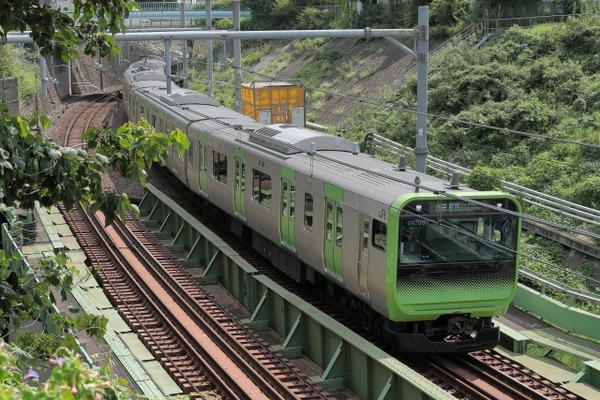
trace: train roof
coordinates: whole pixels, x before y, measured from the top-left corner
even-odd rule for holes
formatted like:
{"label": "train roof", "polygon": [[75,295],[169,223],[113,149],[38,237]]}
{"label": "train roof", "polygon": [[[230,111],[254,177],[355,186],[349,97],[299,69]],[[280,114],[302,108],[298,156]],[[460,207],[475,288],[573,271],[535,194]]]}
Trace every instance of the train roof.
{"label": "train roof", "polygon": [[409,169],[399,170],[398,166],[378,159],[366,154],[354,154],[350,152],[328,151],[322,151],[313,156],[306,153],[299,153],[287,159],[286,163],[292,168],[321,179],[325,179],[330,183],[339,187],[365,196],[385,204],[391,204],[395,199],[404,194],[416,192],[415,179],[419,177],[420,193],[445,192],[451,192],[457,194],[475,190],[463,185],[456,188],[450,186],[449,181]]}
{"label": "train roof", "polygon": [[220,102],[215,99],[200,93],[194,91],[186,90],[176,90],[169,94],[164,94],[160,96],[160,100],[167,104],[176,106],[181,105],[206,105],[218,107],[220,106]]}
{"label": "train roof", "polygon": [[164,68],[164,62],[162,63],[158,60],[141,60],[143,61],[138,61],[131,64],[127,71],[131,76],[131,80],[136,82],[147,81],[166,81],[166,76]]}
{"label": "train roof", "polygon": [[303,152],[310,152],[328,150],[333,150],[354,152],[358,152],[358,146],[354,143],[342,138],[307,129],[287,124],[265,126],[249,134],[250,141],[286,154],[293,154]]}
{"label": "train roof", "polygon": [[136,74],[143,77],[148,73],[162,70],[160,63],[144,61],[132,64],[126,76],[131,83],[158,104],[165,104],[175,108],[171,111],[189,122],[188,130],[210,133],[209,137],[227,141],[236,146],[249,149],[261,156],[305,174],[385,204],[390,204],[398,197],[404,194],[416,192],[415,179],[419,177],[420,193],[436,192],[441,193],[450,191],[456,194],[474,190],[462,185],[458,187],[451,187],[448,181],[409,169],[399,170],[398,166],[359,152],[357,144],[345,139],[302,127],[296,127],[288,124],[264,125],[249,117],[220,105],[218,101],[210,97],[188,89],[183,89],[173,84],[171,94],[166,94],[166,82],[162,80],[153,80],[135,79]]}

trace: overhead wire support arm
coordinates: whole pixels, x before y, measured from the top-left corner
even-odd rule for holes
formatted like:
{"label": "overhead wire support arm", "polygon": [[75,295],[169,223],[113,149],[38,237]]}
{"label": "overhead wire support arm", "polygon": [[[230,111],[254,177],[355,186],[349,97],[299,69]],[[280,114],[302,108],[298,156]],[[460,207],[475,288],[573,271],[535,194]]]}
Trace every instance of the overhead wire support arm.
{"label": "overhead wire support arm", "polygon": [[392,37],[388,36],[385,36],[384,38],[398,48],[409,55],[416,60],[418,60],[418,56],[417,53],[410,49],[405,45]]}
{"label": "overhead wire support arm", "polygon": [[[166,29],[164,30],[149,30],[142,32],[132,32],[118,33],[114,35],[115,40],[127,42],[132,41],[153,41],[176,40],[243,39],[290,39],[323,37],[336,38],[370,38],[393,37],[411,37],[415,35],[416,29],[351,29],[329,30],[300,30],[278,31],[240,31],[218,30],[209,31],[203,30],[170,30]],[[7,43],[21,43],[30,44],[34,42],[27,31],[19,34],[8,34],[5,39]]]}

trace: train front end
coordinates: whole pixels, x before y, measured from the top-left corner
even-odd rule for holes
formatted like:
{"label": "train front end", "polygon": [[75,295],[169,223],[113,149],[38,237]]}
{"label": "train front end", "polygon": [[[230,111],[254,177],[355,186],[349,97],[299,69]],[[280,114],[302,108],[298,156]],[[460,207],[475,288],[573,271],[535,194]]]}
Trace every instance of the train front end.
{"label": "train front end", "polygon": [[388,230],[386,281],[386,294],[389,319],[384,328],[384,337],[401,351],[423,353],[459,353],[494,347],[499,343],[499,328],[493,326],[492,317],[505,314],[516,292],[519,258],[521,222],[519,216],[522,207],[512,195],[500,192],[472,192],[458,196],[417,193],[402,196],[396,200],[391,208]]}

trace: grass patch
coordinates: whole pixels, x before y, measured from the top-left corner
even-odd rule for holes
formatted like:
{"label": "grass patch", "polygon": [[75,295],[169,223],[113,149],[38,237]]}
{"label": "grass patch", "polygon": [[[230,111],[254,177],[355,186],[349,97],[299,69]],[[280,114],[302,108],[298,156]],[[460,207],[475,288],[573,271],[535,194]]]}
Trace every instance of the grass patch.
{"label": "grass patch", "polygon": [[304,68],[295,75],[295,77],[303,80],[307,86],[314,87],[319,87],[322,81],[323,81],[332,74],[331,64],[342,56],[340,52],[335,50],[322,52],[313,58]]}

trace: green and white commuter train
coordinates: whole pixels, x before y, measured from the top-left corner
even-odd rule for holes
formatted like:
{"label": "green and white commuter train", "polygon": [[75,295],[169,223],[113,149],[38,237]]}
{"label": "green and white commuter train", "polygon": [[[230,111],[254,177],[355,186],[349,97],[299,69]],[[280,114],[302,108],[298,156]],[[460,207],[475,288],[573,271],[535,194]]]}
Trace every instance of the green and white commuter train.
{"label": "green and white commuter train", "polygon": [[464,186],[453,186],[441,179],[394,165],[361,153],[356,143],[305,128],[288,125],[263,125],[248,117],[223,107],[215,100],[199,93],[174,86],[168,94],[163,61],[149,60],[133,63],[125,73],[124,98],[131,120],[145,117],[159,132],[179,128],[188,135],[191,145],[184,158],[172,151],[167,166],[184,185],[227,215],[232,230],[252,243],[253,247],[293,278],[326,286],[369,327],[379,332],[400,351],[423,353],[456,353],[494,347],[499,342],[499,329],[493,325],[492,318],[506,313],[517,288],[521,219],[521,207],[515,196],[502,192],[479,192]]}

